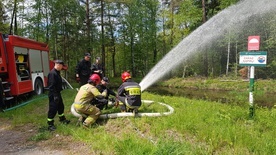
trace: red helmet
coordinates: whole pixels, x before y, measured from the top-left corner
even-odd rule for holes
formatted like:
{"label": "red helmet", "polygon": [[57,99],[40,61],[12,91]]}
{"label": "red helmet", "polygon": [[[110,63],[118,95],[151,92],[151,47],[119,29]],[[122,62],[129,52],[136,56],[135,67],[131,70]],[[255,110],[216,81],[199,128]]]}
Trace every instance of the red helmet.
{"label": "red helmet", "polygon": [[125,82],[126,80],[131,78],[131,76],[129,72],[123,72],[121,76],[122,81]]}
{"label": "red helmet", "polygon": [[89,79],[89,81],[94,83],[95,84],[99,84],[101,81],[101,79],[99,75],[97,74],[92,74]]}

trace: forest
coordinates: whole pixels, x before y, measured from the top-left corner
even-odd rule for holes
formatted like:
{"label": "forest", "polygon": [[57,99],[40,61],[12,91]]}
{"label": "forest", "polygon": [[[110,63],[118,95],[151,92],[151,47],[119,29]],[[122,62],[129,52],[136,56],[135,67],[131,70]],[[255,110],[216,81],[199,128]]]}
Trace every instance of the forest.
{"label": "forest", "polygon": [[[78,61],[82,59],[85,52],[91,53],[93,62],[95,57],[101,57],[105,75],[111,77],[118,77],[122,71],[129,70],[134,77],[143,77],[167,54],[177,45],[194,31],[223,10],[231,6],[236,5],[244,0],[46,0],[0,0],[0,33],[17,35],[47,43],[50,49],[50,60],[61,59],[65,61],[69,68],[65,73],[66,78],[70,79],[74,79],[75,71],[75,67]],[[223,76],[235,78],[239,77],[243,67],[238,65],[238,53],[241,51],[247,51],[247,38],[251,35],[257,35],[261,37],[261,42],[260,51],[267,51],[268,58],[266,67],[261,67],[256,69],[256,77],[265,79],[270,78],[276,78],[276,63],[275,59],[276,41],[276,19],[275,12],[268,12],[261,15],[253,15],[247,18],[243,25],[238,30],[229,28],[228,32],[223,32],[218,40],[211,42],[209,46],[202,48],[200,52],[192,56],[192,58],[182,63],[177,67],[170,71],[169,77],[188,77],[192,76],[215,77],[221,77]],[[245,0],[253,2],[255,0]]]}

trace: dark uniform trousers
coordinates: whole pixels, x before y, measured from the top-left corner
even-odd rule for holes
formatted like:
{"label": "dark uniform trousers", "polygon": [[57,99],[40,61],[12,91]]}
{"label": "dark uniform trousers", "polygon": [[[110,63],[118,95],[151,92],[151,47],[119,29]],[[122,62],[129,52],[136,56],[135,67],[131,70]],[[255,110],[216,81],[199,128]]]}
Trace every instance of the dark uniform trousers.
{"label": "dark uniform trousers", "polygon": [[54,95],[53,93],[49,93],[49,106],[48,119],[53,119],[55,116],[57,112],[60,118],[61,116],[62,118],[64,111],[64,106],[62,98],[60,93],[58,93],[56,94],[59,100],[57,101],[60,101],[56,103],[54,100]]}

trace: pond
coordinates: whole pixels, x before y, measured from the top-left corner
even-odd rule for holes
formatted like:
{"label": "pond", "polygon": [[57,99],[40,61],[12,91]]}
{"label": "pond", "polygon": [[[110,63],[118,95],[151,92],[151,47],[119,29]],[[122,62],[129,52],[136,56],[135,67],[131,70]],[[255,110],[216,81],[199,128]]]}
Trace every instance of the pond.
{"label": "pond", "polygon": [[[160,94],[158,95],[175,96],[180,96],[192,99],[198,99],[212,101],[229,104],[240,105],[249,105],[249,92],[228,91],[214,90],[209,90],[181,88],[173,88],[157,86],[153,86],[145,90],[151,93]],[[256,91],[253,96],[254,98],[254,104],[259,106],[261,107],[265,107],[272,108],[276,102],[276,95],[274,94],[264,93]]]}

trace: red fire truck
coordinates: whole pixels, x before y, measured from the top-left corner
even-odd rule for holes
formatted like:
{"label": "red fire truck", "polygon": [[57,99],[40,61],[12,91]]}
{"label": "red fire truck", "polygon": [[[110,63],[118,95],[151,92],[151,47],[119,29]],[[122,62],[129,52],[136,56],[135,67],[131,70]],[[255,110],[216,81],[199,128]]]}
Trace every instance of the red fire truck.
{"label": "red fire truck", "polygon": [[0,108],[4,109],[13,106],[14,102],[16,102],[16,98],[21,95],[32,93],[38,94],[39,95],[43,93],[45,87],[47,87],[47,76],[51,68],[50,66],[51,64],[49,58],[49,49],[47,44],[39,42],[25,38],[13,35],[6,35],[0,33],[0,94]]}

